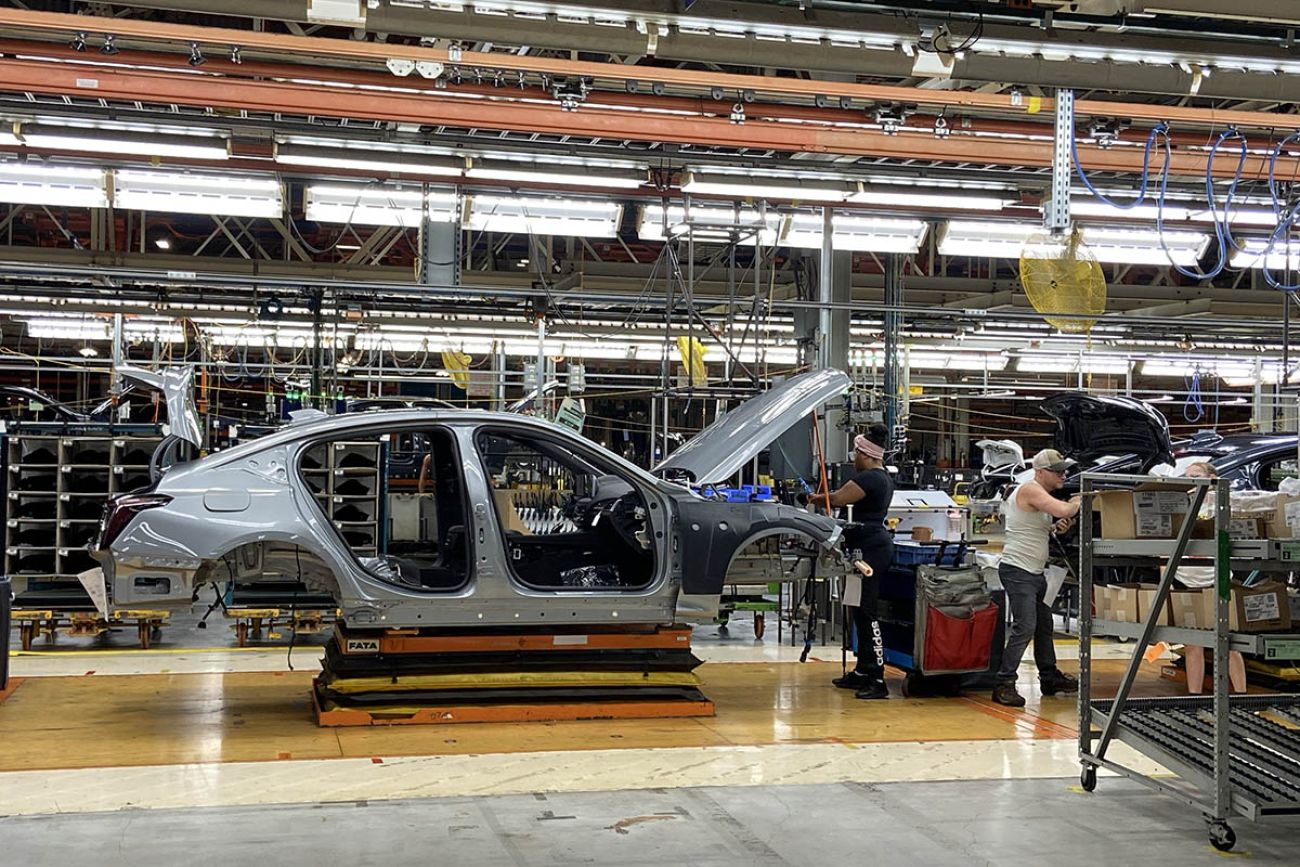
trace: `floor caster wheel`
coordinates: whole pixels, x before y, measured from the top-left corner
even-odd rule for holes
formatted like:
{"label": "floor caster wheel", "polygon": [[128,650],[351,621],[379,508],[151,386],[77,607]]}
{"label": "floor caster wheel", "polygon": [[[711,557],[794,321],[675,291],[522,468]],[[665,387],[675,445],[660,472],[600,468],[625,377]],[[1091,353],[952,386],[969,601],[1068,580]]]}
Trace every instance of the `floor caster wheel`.
{"label": "floor caster wheel", "polygon": [[1235,832],[1227,823],[1217,821],[1210,823],[1209,832],[1209,842],[1216,850],[1226,852],[1234,848],[1236,841]]}
{"label": "floor caster wheel", "polygon": [[138,627],[138,637],[139,643],[142,649],[149,649],[151,645],[151,631],[148,624],[140,624]]}
{"label": "floor caster wheel", "polygon": [[1081,771],[1080,780],[1080,784],[1084,791],[1089,792],[1095,791],[1097,782],[1097,771],[1095,766],[1088,765]]}
{"label": "floor caster wheel", "polygon": [[762,612],[758,613],[755,613],[753,622],[754,634],[756,640],[763,637],[765,630],[765,618]]}
{"label": "floor caster wheel", "polygon": [[237,643],[237,646],[241,648],[247,646],[248,640],[248,626],[246,623],[238,622],[235,627]]}
{"label": "floor caster wheel", "polygon": [[21,649],[25,651],[31,651],[36,635],[36,630],[33,624],[24,623],[20,628],[20,641]]}
{"label": "floor caster wheel", "polygon": [[920,676],[910,673],[905,675],[901,688],[901,693],[904,698],[911,698],[918,690],[920,683]]}

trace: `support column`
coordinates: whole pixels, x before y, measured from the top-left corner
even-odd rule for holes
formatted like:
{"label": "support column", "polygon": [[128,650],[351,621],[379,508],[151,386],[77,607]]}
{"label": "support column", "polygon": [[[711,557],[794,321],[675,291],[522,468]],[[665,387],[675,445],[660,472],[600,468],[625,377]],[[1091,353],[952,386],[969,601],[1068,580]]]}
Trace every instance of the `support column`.
{"label": "support column", "polygon": [[902,410],[904,372],[903,368],[901,336],[904,322],[902,314],[896,308],[902,305],[904,297],[903,274],[904,257],[900,254],[888,254],[884,260],[885,272],[884,303],[886,307],[884,319],[884,374],[885,422],[891,433],[891,438],[895,448],[901,448],[906,439],[905,420]]}
{"label": "support column", "polygon": [[460,247],[459,205],[453,209],[453,219],[449,222],[431,220],[427,199],[421,218],[419,244],[421,255],[418,279],[420,283],[429,286],[450,287],[459,286],[461,256]]}
{"label": "support column", "polygon": [[[850,252],[833,250],[833,210],[827,206],[823,211],[823,232],[819,263],[818,298],[820,305],[817,326],[817,361],[819,367],[847,371],[849,366],[850,311],[846,305],[852,301],[851,284],[852,261]],[[823,414],[822,436],[828,462],[834,463],[843,461],[848,452],[849,436],[845,406],[842,397],[827,405]]]}

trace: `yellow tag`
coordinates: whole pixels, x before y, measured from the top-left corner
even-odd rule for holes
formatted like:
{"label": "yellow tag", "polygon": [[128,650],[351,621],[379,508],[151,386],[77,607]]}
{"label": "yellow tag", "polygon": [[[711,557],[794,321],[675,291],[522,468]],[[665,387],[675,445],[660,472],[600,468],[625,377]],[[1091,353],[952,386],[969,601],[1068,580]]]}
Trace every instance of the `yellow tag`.
{"label": "yellow tag", "polygon": [[1042,106],[1042,96],[1029,96],[1027,104],[1027,113],[1032,114],[1040,113]]}
{"label": "yellow tag", "polygon": [[923,386],[917,385],[910,385],[909,388],[909,396],[919,396],[923,394]]}

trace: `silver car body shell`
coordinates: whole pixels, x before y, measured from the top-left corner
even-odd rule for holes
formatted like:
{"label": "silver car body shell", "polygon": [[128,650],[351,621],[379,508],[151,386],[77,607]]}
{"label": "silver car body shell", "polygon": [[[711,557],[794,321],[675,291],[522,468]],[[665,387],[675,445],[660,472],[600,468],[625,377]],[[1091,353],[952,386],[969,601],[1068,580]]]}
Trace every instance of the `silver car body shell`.
{"label": "silver car body shell", "polygon": [[[691,594],[691,609],[706,616],[714,609],[734,555],[756,539],[776,534],[800,534],[827,548],[835,547],[841,531],[835,521],[780,504],[729,504],[703,498],[681,484],[660,480],[585,439],[548,422],[510,414],[457,410],[394,410],[332,417],[293,425],[237,447],[171,468],[159,481],[154,492],[172,498],[168,504],[137,513],[106,550],[91,550],[101,562],[116,604],[189,604],[195,576],[206,566],[215,581],[236,576],[235,551],[258,542],[297,546],[322,563],[328,577],[308,583],[335,595],[346,621],[359,627],[551,625],[557,623],[666,623],[674,621],[680,592]],[[646,499],[647,529],[657,566],[651,583],[642,590],[544,591],[525,586],[513,576],[486,472],[476,449],[476,433],[485,426],[542,435],[593,461],[612,467]],[[441,427],[451,432],[459,452],[469,510],[470,576],[463,588],[448,592],[427,592],[387,582],[365,570],[318,506],[297,469],[303,450],[323,441]],[[167,595],[133,594],[153,578],[166,578]]]}

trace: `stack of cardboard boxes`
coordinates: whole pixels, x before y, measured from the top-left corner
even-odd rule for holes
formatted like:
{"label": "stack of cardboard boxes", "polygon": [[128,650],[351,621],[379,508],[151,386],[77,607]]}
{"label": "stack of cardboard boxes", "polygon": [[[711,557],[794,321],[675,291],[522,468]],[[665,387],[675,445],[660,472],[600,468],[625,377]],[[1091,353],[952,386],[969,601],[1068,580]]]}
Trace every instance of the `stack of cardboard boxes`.
{"label": "stack of cardboard boxes", "polygon": [[[1093,499],[1100,514],[1101,537],[1108,539],[1174,539],[1179,533],[1188,511],[1188,486],[1154,481],[1130,491],[1102,491]],[[1282,631],[1291,629],[1291,613],[1286,584],[1271,580],[1247,586],[1234,582],[1231,589],[1230,630],[1240,632]],[[1239,511],[1236,501],[1229,532],[1232,539],[1300,538],[1300,497],[1266,494],[1245,498]],[[1155,584],[1095,586],[1093,601],[1096,619],[1134,623],[1144,621],[1154,603]],[[1216,589],[1188,590],[1176,586],[1156,620],[1158,625],[1192,628],[1214,628],[1216,612]],[[1201,518],[1193,529],[1192,538],[1214,538],[1214,521]]]}
{"label": "stack of cardboard boxes", "polygon": [[[1290,630],[1292,625],[1291,612],[1286,585],[1281,582],[1269,580],[1247,587],[1237,583],[1232,584],[1229,611],[1229,629],[1235,632],[1272,632]],[[1129,623],[1144,622],[1154,602],[1156,586],[1152,584],[1127,585],[1098,585],[1094,587],[1093,601],[1095,619]],[[1157,617],[1157,625],[1190,628],[1214,628],[1216,611],[1216,593],[1213,587],[1200,590],[1173,589]]]}

